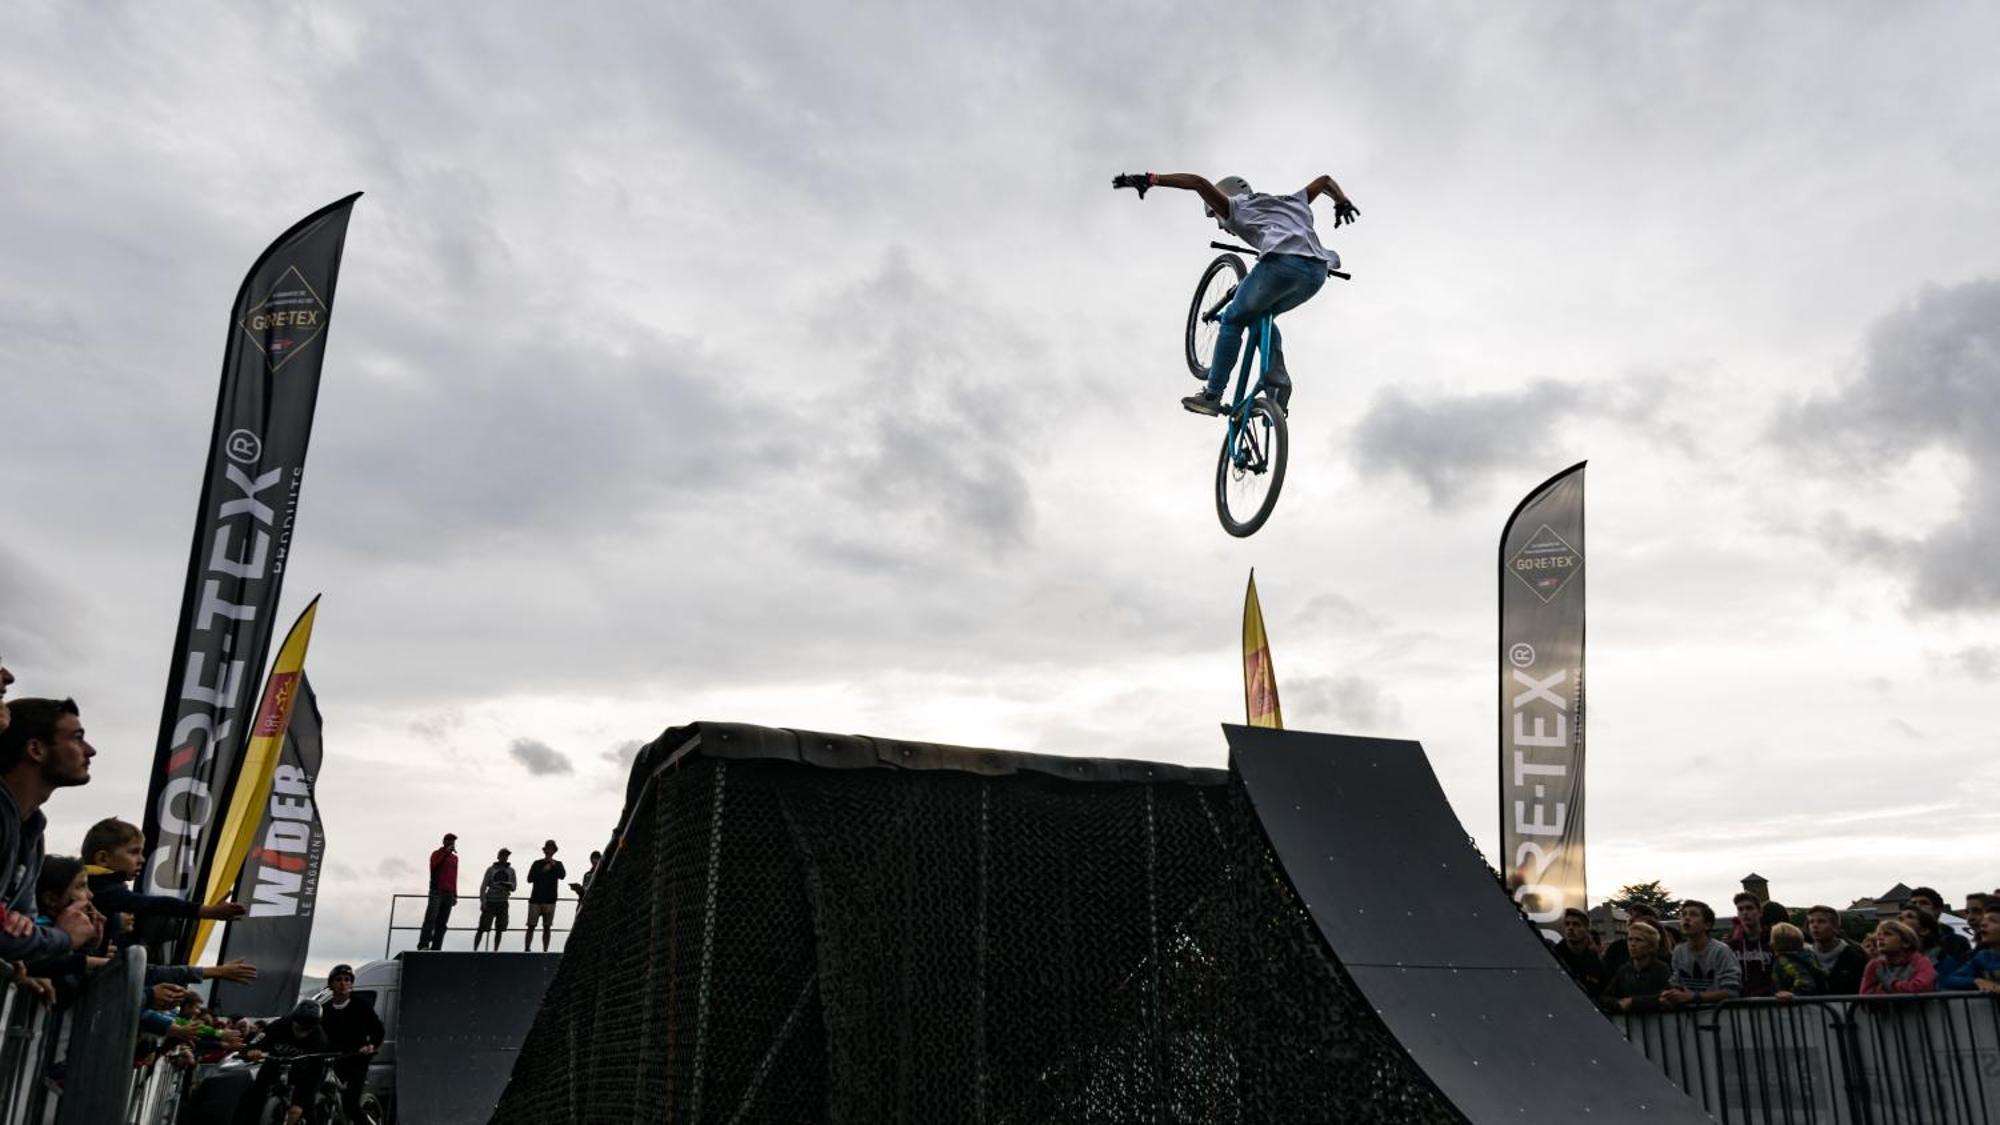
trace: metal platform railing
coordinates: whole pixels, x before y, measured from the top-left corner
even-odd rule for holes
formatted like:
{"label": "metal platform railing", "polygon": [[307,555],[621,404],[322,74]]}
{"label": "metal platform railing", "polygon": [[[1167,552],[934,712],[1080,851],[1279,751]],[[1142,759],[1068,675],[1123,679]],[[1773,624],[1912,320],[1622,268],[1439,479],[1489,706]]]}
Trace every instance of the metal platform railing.
{"label": "metal platform railing", "polygon": [[1958,992],[1889,996],[1737,1000],[1675,1012],[1612,1015],[1613,1022],[1641,1051],[1721,1122],[1854,1125],[2000,1125],[2000,995]]}
{"label": "metal platform railing", "polygon": [[[383,957],[388,960],[396,947],[396,934],[420,935],[429,901],[428,894],[397,893],[392,894]],[[470,950],[479,932],[480,902],[476,897],[465,896],[458,899],[449,917],[455,923],[445,927],[445,939],[452,949]],[[576,909],[581,899],[572,897],[557,899],[556,925],[550,927],[550,952],[561,951],[572,928]],[[527,899],[523,897],[509,898],[508,926],[502,933],[511,940],[519,943],[525,920]],[[399,923],[398,906],[403,904],[403,918]],[[409,941],[403,948],[415,948],[416,941]],[[541,948],[539,936],[535,943],[536,950]]]}

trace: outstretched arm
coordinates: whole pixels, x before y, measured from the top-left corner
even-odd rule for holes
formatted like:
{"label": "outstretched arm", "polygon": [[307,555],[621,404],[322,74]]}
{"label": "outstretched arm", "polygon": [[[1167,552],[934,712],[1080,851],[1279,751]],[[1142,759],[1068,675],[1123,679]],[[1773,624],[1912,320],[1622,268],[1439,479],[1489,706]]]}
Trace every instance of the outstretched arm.
{"label": "outstretched arm", "polygon": [[1114,177],[1113,186],[1136,188],[1142,199],[1146,190],[1156,186],[1196,191],[1208,206],[1216,215],[1227,217],[1230,211],[1228,198],[1207,179],[1199,175],[1187,173],[1133,173]]}
{"label": "outstretched arm", "polygon": [[1324,174],[1311,181],[1305,188],[1308,204],[1321,195],[1331,195],[1335,201],[1335,227],[1358,220],[1359,210],[1330,176]]}

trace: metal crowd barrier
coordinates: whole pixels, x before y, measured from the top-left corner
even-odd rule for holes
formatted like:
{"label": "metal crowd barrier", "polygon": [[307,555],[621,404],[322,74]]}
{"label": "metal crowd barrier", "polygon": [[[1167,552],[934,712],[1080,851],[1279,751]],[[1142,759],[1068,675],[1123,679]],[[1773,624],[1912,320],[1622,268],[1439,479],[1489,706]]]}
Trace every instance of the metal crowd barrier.
{"label": "metal crowd barrier", "polygon": [[1983,992],[1887,996],[1736,1000],[1674,1012],[1613,1014],[1612,1019],[1629,1040],[1722,1123],[1860,1125],[2000,1125],[2000,998]]}
{"label": "metal crowd barrier", "polygon": [[72,1005],[52,1010],[42,999],[11,980],[0,983],[0,1125],[98,1125],[109,1121],[132,1125],[164,1125],[172,1120],[185,1087],[187,1073],[162,1060],[142,1069],[134,1067],[140,1014],[145,1004],[145,960],[143,948],[133,947],[118,961],[89,975]]}

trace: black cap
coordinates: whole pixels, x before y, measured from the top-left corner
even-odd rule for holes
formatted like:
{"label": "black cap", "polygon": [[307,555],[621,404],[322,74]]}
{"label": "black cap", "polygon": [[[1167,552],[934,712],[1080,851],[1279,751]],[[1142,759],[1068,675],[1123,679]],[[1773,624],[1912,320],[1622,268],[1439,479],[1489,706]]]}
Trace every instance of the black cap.
{"label": "black cap", "polygon": [[351,979],[355,974],[351,965],[343,963],[334,966],[328,974],[329,981],[336,977],[345,976]]}
{"label": "black cap", "polygon": [[308,999],[299,1002],[292,1012],[292,1021],[299,1026],[310,1029],[320,1025],[322,1018],[322,1010],[320,1005],[315,1001]]}

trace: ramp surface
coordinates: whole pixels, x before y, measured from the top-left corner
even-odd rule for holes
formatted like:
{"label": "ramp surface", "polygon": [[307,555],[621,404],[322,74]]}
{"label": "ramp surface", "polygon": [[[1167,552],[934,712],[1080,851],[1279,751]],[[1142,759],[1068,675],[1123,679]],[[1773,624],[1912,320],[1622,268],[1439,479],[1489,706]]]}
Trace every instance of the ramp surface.
{"label": "ramp surface", "polygon": [[1709,1122],[1710,1118],[1621,1036],[1570,980],[1501,889],[1454,815],[1419,744],[1229,726],[1225,728],[1233,763],[1280,864],[1334,955],[1410,1057],[1470,1121],[1569,1121]]}
{"label": "ramp surface", "polygon": [[400,1011],[397,1035],[396,1113],[398,1121],[412,1125],[449,1125],[487,1122],[491,1118],[547,988],[561,960],[560,955],[536,953],[414,952],[401,956]]}

